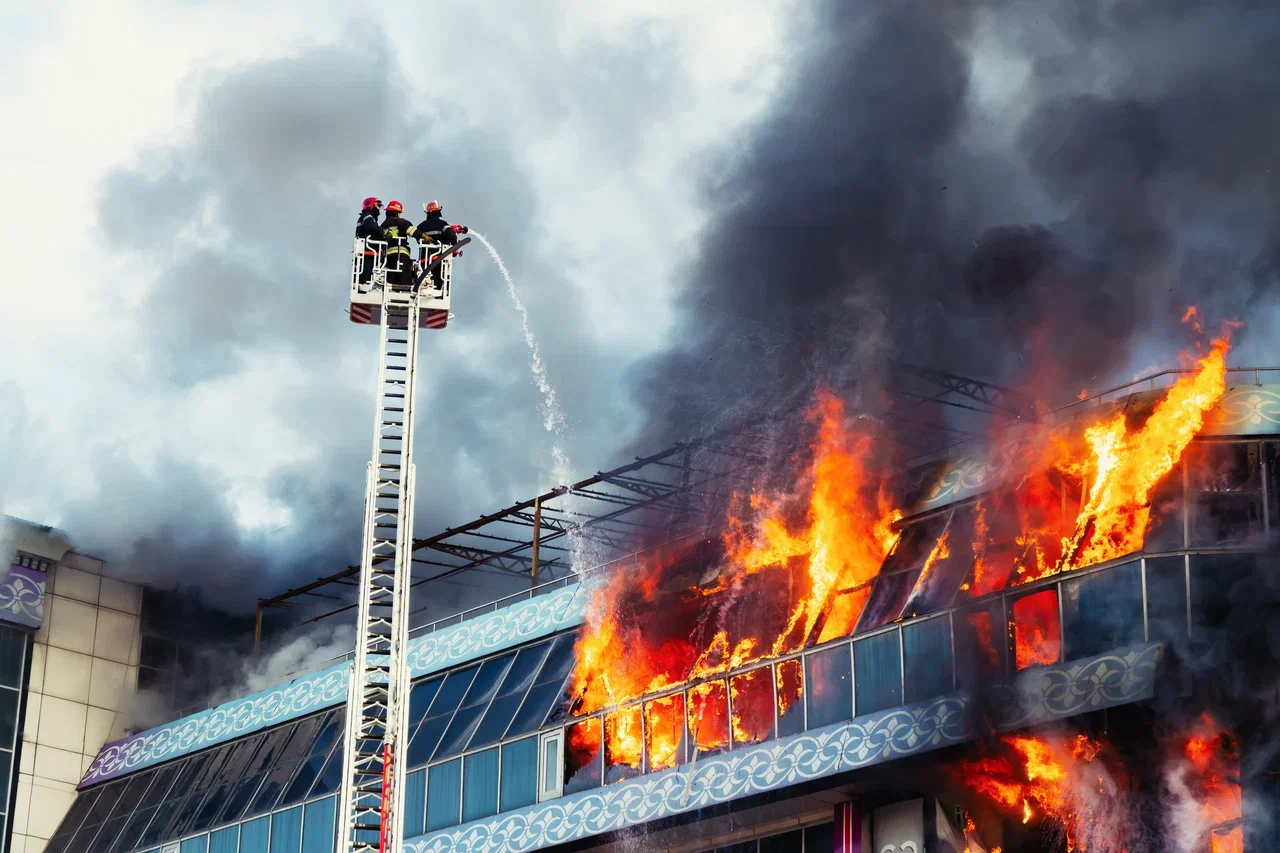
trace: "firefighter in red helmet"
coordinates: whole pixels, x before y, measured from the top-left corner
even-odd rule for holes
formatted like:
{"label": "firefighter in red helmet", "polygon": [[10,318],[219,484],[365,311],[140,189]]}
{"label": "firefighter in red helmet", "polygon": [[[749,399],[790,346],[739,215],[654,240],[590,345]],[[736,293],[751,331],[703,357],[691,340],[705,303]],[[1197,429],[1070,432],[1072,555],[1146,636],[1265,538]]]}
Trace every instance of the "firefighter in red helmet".
{"label": "firefighter in red helmet", "polygon": [[[364,199],[355,230],[355,236],[365,240],[384,241],[386,237],[384,230],[378,223],[378,214],[383,202],[374,196]],[[363,251],[363,262],[358,277],[358,283],[366,290],[375,268],[377,257],[377,250],[366,242]]]}
{"label": "firefighter in red helmet", "polygon": [[418,229],[410,221],[403,217],[403,205],[398,201],[393,200],[386,205],[386,216],[381,226],[388,242],[387,269],[388,282],[392,284],[411,284],[415,279],[408,240],[411,236],[421,239]]}

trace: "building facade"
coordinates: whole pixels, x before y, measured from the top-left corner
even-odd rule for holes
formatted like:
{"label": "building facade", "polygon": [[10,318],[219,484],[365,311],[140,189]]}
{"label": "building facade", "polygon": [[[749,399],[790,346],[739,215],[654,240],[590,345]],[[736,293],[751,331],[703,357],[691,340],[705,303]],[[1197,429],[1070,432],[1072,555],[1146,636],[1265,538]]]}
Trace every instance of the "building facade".
{"label": "building facade", "polygon": [[[1156,712],[1159,695],[1190,696],[1188,650],[1216,632],[1232,630],[1231,615],[1252,578],[1269,569],[1280,524],[1280,388],[1247,387],[1230,393],[1159,496],[1160,531],[1140,551],[1024,584],[1002,579],[975,590],[974,561],[958,561],[923,584],[927,550],[898,548],[877,575],[855,630],[796,651],[664,689],[592,715],[572,716],[570,696],[575,644],[594,582],[591,576],[413,638],[405,853],[539,850],[823,851],[981,849],[962,837],[964,814],[932,780],[982,732],[1019,732],[1060,721],[1140,730]],[[105,745],[86,770],[76,800],[47,846],[56,853],[322,853],[335,849],[347,663]],[[906,523],[902,541],[926,541],[973,515],[975,498],[1000,488],[1010,466],[1003,455],[954,460],[942,468]],[[610,755],[608,733],[623,725],[641,733],[635,754]],[[995,818],[984,838],[1017,850],[1019,826]],[[1237,814],[1214,832],[1244,835],[1249,851],[1268,849]],[[1025,658],[1020,636],[1040,638],[1034,658]],[[1212,460],[1213,477],[1201,477],[1197,460]],[[983,633],[992,657],[973,656]]]}
{"label": "building facade", "polygon": [[127,735],[125,713],[137,681],[140,587],[112,577],[102,561],[72,551],[66,538],[53,528],[10,519],[17,546],[8,573],[0,588],[0,761],[5,790],[4,838],[7,849],[21,853],[41,853],[76,798],[76,786],[104,744]]}

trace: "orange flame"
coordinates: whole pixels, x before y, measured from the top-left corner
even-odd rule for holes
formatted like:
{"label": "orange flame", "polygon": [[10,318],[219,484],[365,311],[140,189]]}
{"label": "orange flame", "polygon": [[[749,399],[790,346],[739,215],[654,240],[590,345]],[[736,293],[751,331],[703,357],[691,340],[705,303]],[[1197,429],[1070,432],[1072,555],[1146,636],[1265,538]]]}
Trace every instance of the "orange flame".
{"label": "orange flame", "polygon": [[1181,751],[1190,767],[1188,783],[1199,803],[1199,820],[1208,835],[1208,848],[1214,853],[1243,853],[1242,804],[1238,752],[1234,736],[1217,724],[1211,715],[1203,714],[1192,732],[1184,737]]}
{"label": "orange flame", "polygon": [[645,727],[645,739],[651,772],[675,767],[680,762],[684,737],[684,698],[682,694],[675,694],[644,703]]}
{"label": "orange flame", "polygon": [[[1025,824],[1041,816],[1061,826],[1066,836],[1066,849],[1083,851],[1082,840],[1099,835],[1124,834],[1123,820],[1115,821],[1119,826],[1102,827],[1088,800],[1080,795],[1086,786],[1098,791],[1100,800],[1114,801],[1121,798],[1099,758],[1103,745],[1083,734],[1064,742],[1026,735],[1001,737],[1001,742],[1008,751],[1008,757],[991,757],[961,764],[961,773],[966,784],[989,801]],[[1123,842],[1123,838],[1109,838],[1109,843]]]}
{"label": "orange flame", "polygon": [[773,734],[773,718],[774,688],[772,674],[767,667],[734,676],[730,681],[730,695],[732,699],[732,730],[735,744],[748,744],[762,742]]}
{"label": "orange flame", "polygon": [[1155,407],[1140,430],[1130,433],[1123,414],[1088,428],[1084,434],[1091,451],[1092,482],[1072,536],[1064,542],[1063,555],[1057,569],[1083,567],[1126,555],[1142,549],[1150,511],[1150,497],[1158,482],[1172,469],[1196,434],[1202,429],[1205,415],[1225,394],[1226,356],[1230,342],[1223,338],[1213,341],[1210,353],[1200,360],[1197,373],[1181,378]]}
{"label": "orange flame", "polygon": [[605,726],[606,766],[639,769],[641,765],[642,753],[642,737],[641,708],[637,705],[615,711],[605,716]]}

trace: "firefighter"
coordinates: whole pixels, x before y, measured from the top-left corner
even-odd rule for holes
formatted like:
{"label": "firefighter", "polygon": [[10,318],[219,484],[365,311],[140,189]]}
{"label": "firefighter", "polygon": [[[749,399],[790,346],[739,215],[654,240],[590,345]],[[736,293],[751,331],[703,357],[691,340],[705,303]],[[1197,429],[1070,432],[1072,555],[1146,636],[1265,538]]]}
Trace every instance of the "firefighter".
{"label": "firefighter", "polygon": [[418,228],[402,216],[403,208],[401,202],[393,200],[386,205],[386,217],[382,225],[388,243],[387,256],[388,282],[392,284],[412,284],[415,279],[408,240],[411,237],[420,237]]}
{"label": "firefighter", "polygon": [[[425,243],[431,243],[450,246],[457,243],[459,233],[468,233],[468,227],[460,225],[451,225],[443,219],[441,206],[438,201],[431,201],[423,206],[427,216],[417,227],[420,243],[420,263],[425,267],[437,254]],[[463,253],[459,249],[454,256],[459,256]],[[439,288],[438,282],[435,287]]]}
{"label": "firefighter", "polygon": [[[364,199],[355,230],[355,236],[366,241],[371,240],[381,241],[386,239],[385,232],[378,222],[378,213],[382,206],[382,201],[374,196]],[[358,282],[362,291],[367,291],[377,261],[377,249],[366,242],[363,249],[363,261],[358,277]]]}
{"label": "firefighter", "polygon": [[[425,240],[446,245],[454,245],[457,241],[457,233],[468,234],[468,227],[459,225],[451,225],[443,219],[441,206],[438,201],[432,201],[425,204],[426,219],[416,227]],[[461,250],[456,255],[462,255]]]}

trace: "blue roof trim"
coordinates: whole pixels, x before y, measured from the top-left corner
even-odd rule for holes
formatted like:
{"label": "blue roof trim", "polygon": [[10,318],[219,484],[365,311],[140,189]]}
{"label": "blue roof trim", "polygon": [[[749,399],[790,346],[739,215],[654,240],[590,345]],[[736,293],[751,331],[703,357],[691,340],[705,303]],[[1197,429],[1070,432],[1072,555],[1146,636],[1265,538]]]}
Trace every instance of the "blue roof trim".
{"label": "blue roof trim", "polygon": [[[78,787],[83,788],[223,743],[345,702],[350,663],[342,663],[318,672],[109,744],[100,751]],[[414,639],[410,642],[409,664],[412,678],[417,678],[579,625],[585,615],[589,584],[578,583]]]}
{"label": "blue roof trim", "polygon": [[[962,692],[885,711],[669,770],[568,796],[405,841],[403,853],[479,853],[492,850],[525,851],[561,844],[752,795],[961,743],[969,737],[968,712],[971,700]],[[1145,643],[1067,664],[1023,671],[1012,685],[998,690],[994,697],[1004,728],[1014,728],[1150,698],[1163,651],[1160,643]]]}

